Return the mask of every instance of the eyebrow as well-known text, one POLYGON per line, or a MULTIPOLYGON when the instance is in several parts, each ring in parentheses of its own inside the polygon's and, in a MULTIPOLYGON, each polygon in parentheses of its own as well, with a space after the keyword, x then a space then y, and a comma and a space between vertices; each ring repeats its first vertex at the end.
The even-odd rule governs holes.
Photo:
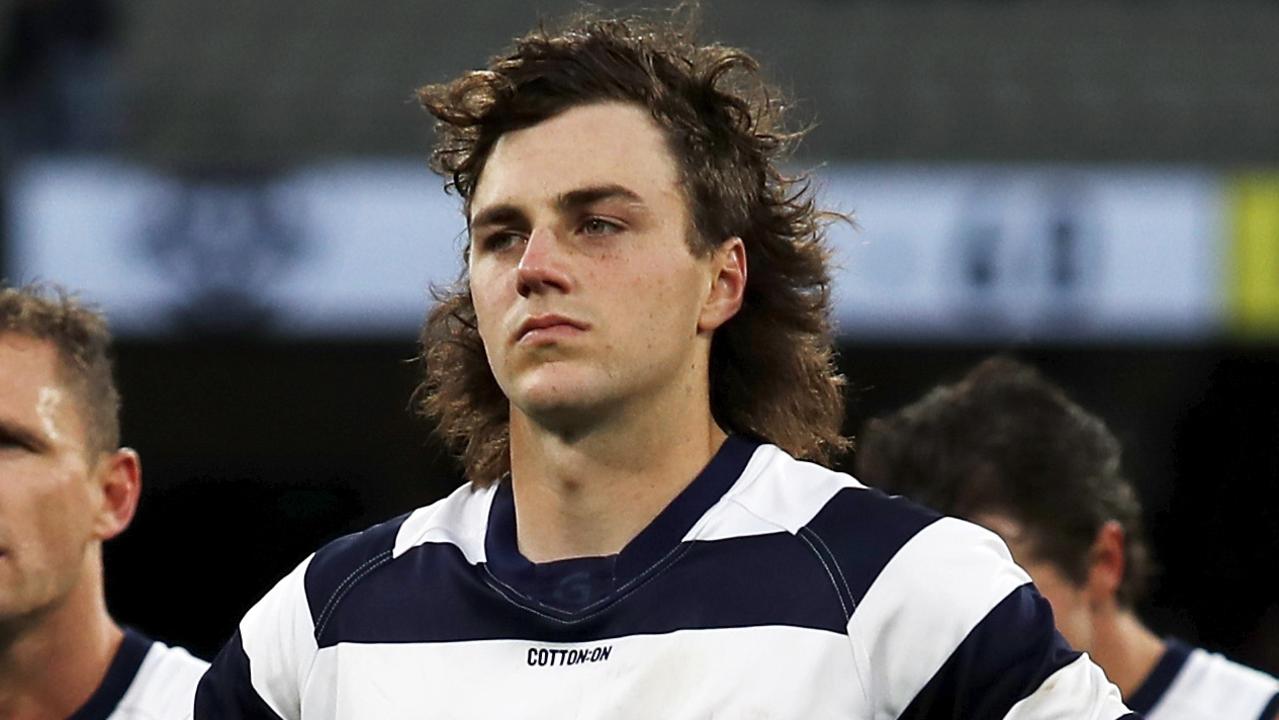
MULTIPOLYGON (((555 207, 562 212, 569 212, 605 200, 620 199, 634 205, 643 205, 644 201, 639 194, 624 186, 617 184, 606 184, 576 189, 559 194, 554 201, 555 207)), ((524 218, 526 214, 514 204, 504 203, 486 208, 472 218, 468 225, 470 227, 505 224, 524 218)))

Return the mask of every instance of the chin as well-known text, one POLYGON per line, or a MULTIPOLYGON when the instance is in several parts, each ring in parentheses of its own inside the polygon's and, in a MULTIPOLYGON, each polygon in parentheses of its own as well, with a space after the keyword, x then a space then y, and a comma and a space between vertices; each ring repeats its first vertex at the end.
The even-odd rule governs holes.
POLYGON ((567 368, 543 368, 525 378, 518 386, 517 391, 509 396, 517 409, 539 425, 556 426, 581 423, 597 415, 608 394, 599 377, 593 377, 591 373, 576 372, 567 368))
POLYGON ((599 403, 593 402, 580 391, 566 391, 558 389, 538 389, 523 395, 515 405, 527 416, 542 424, 546 421, 558 418, 564 420, 592 414, 592 411, 599 403))

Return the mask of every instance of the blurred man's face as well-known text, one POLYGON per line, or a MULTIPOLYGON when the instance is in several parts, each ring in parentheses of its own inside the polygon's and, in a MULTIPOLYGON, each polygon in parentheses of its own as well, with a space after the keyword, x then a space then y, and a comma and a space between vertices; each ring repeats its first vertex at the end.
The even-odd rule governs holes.
POLYGON ((52 609, 76 587, 92 557, 89 550, 95 540, 94 523, 101 492, 91 480, 90 454, 86 451, 86 432, 74 397, 58 375, 59 359, 55 347, 49 342, 13 333, 0 333, 0 628, 34 618, 44 610, 52 609))
POLYGON ((1007 544, 1015 560, 1031 577, 1038 590, 1051 604, 1056 626, 1073 648, 1087 652, 1093 650, 1093 623, 1090 605, 1085 588, 1074 583, 1054 564, 1037 558, 1029 535, 1020 523, 1004 515, 993 513, 984 513, 973 516, 972 521, 997 533, 1007 544))

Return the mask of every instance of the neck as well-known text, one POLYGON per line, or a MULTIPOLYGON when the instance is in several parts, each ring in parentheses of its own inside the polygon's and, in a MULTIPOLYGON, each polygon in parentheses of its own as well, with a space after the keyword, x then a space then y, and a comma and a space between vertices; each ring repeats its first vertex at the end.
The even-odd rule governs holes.
POLYGON ((9 720, 64 720, 80 708, 100 685, 123 638, 123 633, 108 615, 103 597, 100 555, 91 552, 89 558, 97 566, 81 574, 79 582, 56 606, 40 611, 39 616, 0 621, 0 717, 9 720))
POLYGON ((670 392, 671 401, 664 402, 661 394, 646 399, 645 406, 611 414, 611 420, 596 424, 587 432, 567 436, 543 429, 512 407, 511 419, 511 470, 517 518, 517 537, 521 553, 534 563, 572 558, 617 554, 637 535, 697 476, 727 437, 712 419, 707 392, 701 392, 670 392))
POLYGON ((1096 619, 1094 639, 1090 654, 1112 682, 1118 687, 1123 697, 1129 698, 1148 677, 1165 650, 1165 643, 1151 631, 1128 609, 1115 608, 1096 619))

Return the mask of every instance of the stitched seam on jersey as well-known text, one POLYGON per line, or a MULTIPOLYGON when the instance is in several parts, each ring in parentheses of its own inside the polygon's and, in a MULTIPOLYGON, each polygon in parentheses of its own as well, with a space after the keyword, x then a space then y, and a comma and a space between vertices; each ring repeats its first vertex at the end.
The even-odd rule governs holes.
POLYGON ((692 547, 692 542, 682 542, 637 576, 620 587, 615 593, 585 607, 579 613, 598 606, 597 610, 583 614, 569 613, 544 604, 526 595, 494 575, 487 564, 483 565, 484 574, 501 588, 489 583, 506 601, 548 619, 564 624, 571 625, 592 619, 602 614, 610 607, 623 601, 647 582, 675 563, 678 559, 692 547), (558 612, 569 617, 561 618, 544 613, 539 607, 558 612), (515 600, 505 592, 501 592, 503 588, 520 600, 515 600))
POLYGON ((822 565, 829 578, 843 612, 846 624, 851 618, 851 612, 844 600, 843 596, 839 591, 839 587, 835 578, 826 560, 808 538, 801 534, 795 535, 806 544, 822 565))
POLYGON ((752 466, 756 461, 760 450, 768 446, 760 445, 737 479, 722 496, 719 501, 708 510, 690 531, 694 531, 711 516, 712 512, 720 503, 729 502, 742 505, 739 496, 747 492, 765 476, 768 469, 781 460, 776 452, 770 453, 772 456, 760 461, 760 466, 752 471, 752 466))
POLYGON ((807 526, 802 526, 796 535, 807 544, 826 570, 836 595, 845 613, 845 632, 849 647, 851 658, 863 699, 870 705, 872 693, 867 678, 868 673, 864 672, 860 658, 864 649, 855 644, 850 625, 852 612, 856 609, 858 602, 848 585, 836 558, 820 535, 807 526), (831 557, 831 561, 839 575, 839 580, 847 594, 849 603, 854 607, 851 612, 844 604, 844 597, 840 592, 840 588, 820 552, 808 539, 809 535, 820 544, 831 557))
POLYGON ((730 501, 747 513, 783 533, 792 535, 804 541, 812 553, 821 563, 830 580, 845 617, 845 623, 851 618, 851 612, 856 609, 858 602, 850 589, 834 555, 826 544, 817 533, 807 526, 802 526, 797 533, 793 533, 784 525, 755 511, 748 505, 735 498, 730 501), (812 535, 822 546, 830 556, 830 564, 826 562, 821 553, 802 533, 805 531, 812 535), (838 583, 829 566, 833 564, 839 575, 838 583), (844 595, 840 593, 841 585, 846 592, 848 599, 848 604, 844 600, 844 595), (847 605, 852 604, 852 611, 847 605))
POLYGON ((345 596, 354 585, 382 564, 392 559, 393 550, 385 550, 372 557, 349 574, 337 587, 322 611, 315 632, 315 636, 318 642, 337 607, 345 596))
POLYGON ((544 619, 567 625, 576 621, 564 620, 544 612, 535 607, 513 599, 508 595, 508 591, 522 599, 528 599, 512 587, 503 582, 492 573, 485 564, 483 570, 485 584, 497 592, 500 597, 507 602, 544 619))
POLYGON ((855 612, 859 602, 852 592, 836 556, 816 531, 807 526, 803 526, 798 532, 805 533, 818 543, 830 559, 838 576, 839 582, 847 596, 852 609, 851 612, 855 612))

